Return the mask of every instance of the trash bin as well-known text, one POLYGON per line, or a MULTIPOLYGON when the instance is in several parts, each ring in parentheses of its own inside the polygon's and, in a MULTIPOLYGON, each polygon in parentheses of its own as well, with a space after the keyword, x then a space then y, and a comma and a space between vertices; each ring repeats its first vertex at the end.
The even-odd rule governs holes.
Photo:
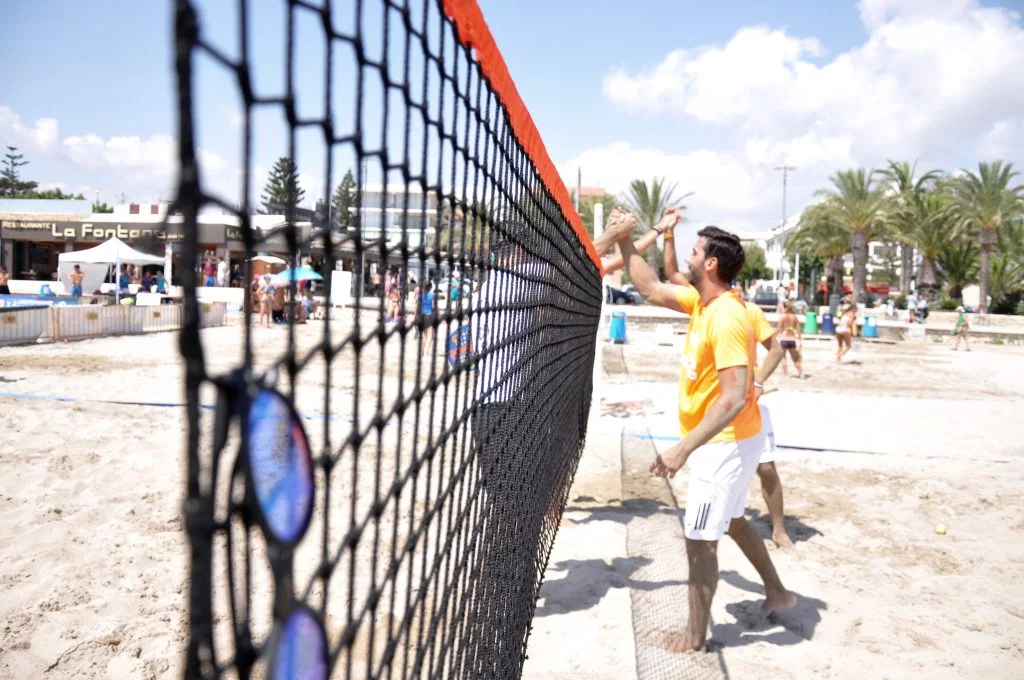
POLYGON ((823 334, 830 335, 834 334, 835 330, 834 325, 833 314, 825 312, 822 316, 822 326, 821 330, 823 334))
POLYGON ((875 315, 866 315, 864 321, 862 332, 862 336, 866 338, 878 338, 877 320, 875 315))
POLYGON ((609 338, 613 343, 622 344, 626 342, 626 312, 617 311, 612 313, 611 321, 609 331, 609 338))
POLYGON ((817 315, 815 311, 811 309, 808 309, 805 315, 803 330, 803 334, 817 334, 819 329, 817 315))

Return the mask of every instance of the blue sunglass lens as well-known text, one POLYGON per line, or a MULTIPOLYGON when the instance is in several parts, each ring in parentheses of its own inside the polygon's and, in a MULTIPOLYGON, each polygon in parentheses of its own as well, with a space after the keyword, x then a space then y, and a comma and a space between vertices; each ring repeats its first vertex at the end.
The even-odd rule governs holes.
POLYGON ((286 543, 293 543, 300 539, 309 524, 314 494, 313 464, 309 444, 302 426, 295 413, 281 394, 271 390, 263 390, 251 402, 248 423, 248 461, 256 498, 267 526, 277 540, 286 543))
POLYGON ((328 677, 326 640, 322 626, 312 613, 305 609, 297 609, 288 617, 278 638, 273 658, 272 677, 276 680, 324 680, 328 677))

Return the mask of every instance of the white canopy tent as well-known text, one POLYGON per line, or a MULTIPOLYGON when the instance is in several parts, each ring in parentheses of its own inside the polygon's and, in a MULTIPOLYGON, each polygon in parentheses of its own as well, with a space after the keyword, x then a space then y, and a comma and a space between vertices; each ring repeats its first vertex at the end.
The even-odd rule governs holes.
MULTIPOLYGON (((58 277, 61 282, 65 282, 74 265, 79 264, 85 275, 83 282, 83 292, 99 289, 106 276, 109 265, 115 265, 115 277, 119 274, 122 264, 148 265, 165 263, 165 257, 150 255, 134 249, 114 236, 103 243, 95 247, 79 251, 63 253, 58 256, 58 277)), ((118 303, 120 296, 120 288, 118 285, 116 296, 118 303)))

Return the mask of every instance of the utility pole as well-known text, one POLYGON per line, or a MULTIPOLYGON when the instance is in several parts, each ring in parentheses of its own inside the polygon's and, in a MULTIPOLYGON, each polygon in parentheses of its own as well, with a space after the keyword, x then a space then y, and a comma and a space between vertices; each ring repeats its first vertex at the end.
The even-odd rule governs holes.
POLYGON ((581 188, 581 168, 578 168, 577 177, 576 193, 575 194, 574 207, 577 213, 579 213, 580 200, 581 188))
MULTIPOLYGON (((797 168, 785 164, 784 165, 775 167, 775 170, 783 173, 782 213, 782 219, 780 232, 785 229, 787 217, 787 194, 788 174, 797 168)), ((795 277, 797 284, 799 290, 799 254, 797 254, 795 260, 795 277)), ((780 272, 782 268, 780 265, 780 272)))

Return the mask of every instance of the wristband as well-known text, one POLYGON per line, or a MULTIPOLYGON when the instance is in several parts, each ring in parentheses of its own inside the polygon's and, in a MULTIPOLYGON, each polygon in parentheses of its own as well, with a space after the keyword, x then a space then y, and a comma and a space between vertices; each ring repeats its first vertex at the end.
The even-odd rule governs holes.
POLYGON ((753 385, 755 389, 758 388, 763 390, 764 386, 762 383, 755 381, 754 380, 753 385))
POLYGON ((674 237, 672 232, 670 231, 669 231, 662 232, 664 240, 672 240, 674 237))
POLYGON ((652 230, 656 232, 657 234, 661 235, 665 234, 663 230, 659 230, 656 226, 651 228, 653 229, 652 230))

